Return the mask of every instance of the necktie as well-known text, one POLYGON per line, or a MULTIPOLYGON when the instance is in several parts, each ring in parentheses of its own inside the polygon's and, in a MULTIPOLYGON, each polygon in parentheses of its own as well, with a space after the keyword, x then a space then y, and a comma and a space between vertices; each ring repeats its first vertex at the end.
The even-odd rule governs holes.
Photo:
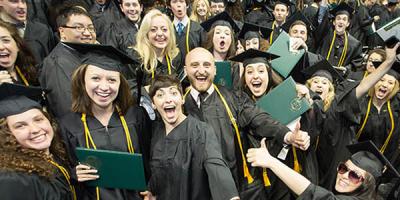
POLYGON ((206 92, 201 93, 199 94, 200 102, 200 110, 202 110, 202 107, 205 100, 208 95, 208 93, 206 92))
POLYGON ((179 36, 181 36, 183 32, 184 26, 180 21, 177 26, 178 27, 177 31, 179 36))

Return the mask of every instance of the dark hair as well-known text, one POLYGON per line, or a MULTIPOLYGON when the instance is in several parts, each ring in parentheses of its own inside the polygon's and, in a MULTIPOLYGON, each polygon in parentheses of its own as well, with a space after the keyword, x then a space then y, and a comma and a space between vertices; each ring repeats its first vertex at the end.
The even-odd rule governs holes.
MULTIPOLYGON (((171 6, 171 1, 173 0, 166 0, 166 2, 167 6, 171 6)), ((189 0, 185 0, 185 2, 187 5, 188 7, 191 2, 189 0)))
MULTIPOLYGON (((266 63, 266 67, 268 74, 268 85, 264 94, 268 93, 271 90, 282 82, 283 82, 283 78, 279 75, 267 64, 266 63)), ((253 97, 253 95, 249 88, 247 87, 245 79, 245 72, 246 70, 244 68, 242 76, 240 80, 241 82, 242 90, 246 93, 251 97, 253 97)))
POLYGON ((156 93, 160 88, 164 88, 173 86, 177 86, 178 89, 181 95, 183 95, 183 92, 182 87, 180 81, 176 76, 170 75, 157 75, 152 81, 149 91, 149 95, 152 100, 156 93))
POLYGON ((374 53, 378 54, 382 57, 382 61, 385 61, 386 59, 386 53, 384 49, 376 48, 378 49, 374 49, 368 52, 368 54, 367 58, 368 60, 370 56, 374 53))
POLYGON ((349 193, 340 193, 335 190, 334 189, 334 193, 348 196, 357 197, 357 199, 364 200, 375 200, 377 199, 376 188, 376 181, 372 175, 368 172, 366 172, 363 183, 354 191, 349 193))
POLYGON ((2 20, 0 20, 0 27, 7 29, 12 37, 16 43, 18 50, 18 52, 17 57, 15 62, 15 66, 18 66, 24 76, 31 85, 39 85, 38 80, 37 81, 38 74, 37 70, 35 67, 36 63, 31 51, 30 50, 27 46, 23 39, 19 36, 18 31, 14 26, 9 23, 5 22, 2 20))
MULTIPOLYGON (((92 106, 92 101, 88 95, 85 88, 85 76, 88 65, 89 64, 85 64, 78 67, 74 72, 72 78, 72 84, 71 88, 72 92, 72 111, 78 113, 85 113, 93 115, 91 108, 92 106)), ((118 106, 118 107, 123 115, 127 112, 128 108, 135 103, 133 99, 131 94, 129 85, 127 81, 124 76, 120 72, 120 83, 118 95, 114 101, 114 105, 118 106)))
MULTIPOLYGON (((207 32, 207 39, 204 44, 203 46, 212 53, 213 53, 214 44, 213 43, 213 38, 215 30, 216 25, 215 27, 211 28, 210 31, 207 32)), ((233 29, 231 28, 230 27, 231 33, 231 41, 232 41, 227 53, 226 58, 227 59, 235 55, 236 51, 236 40, 234 34, 235 34, 233 29)))
POLYGON ((302 25, 306 27, 307 29, 307 26, 304 22, 300 20, 295 20, 297 21, 294 21, 291 25, 289 29, 290 31, 294 26, 298 25, 302 25))
POLYGON ((75 5, 73 6, 72 6, 61 8, 56 19, 57 28, 64 26, 69 22, 71 16, 76 15, 82 15, 86 16, 92 20, 93 22, 92 18, 85 9, 85 8, 79 5, 75 5))

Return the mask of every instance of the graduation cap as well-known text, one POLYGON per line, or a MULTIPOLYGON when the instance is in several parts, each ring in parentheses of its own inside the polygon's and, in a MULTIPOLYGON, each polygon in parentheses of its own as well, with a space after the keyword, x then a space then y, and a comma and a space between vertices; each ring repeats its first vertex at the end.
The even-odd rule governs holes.
POLYGON ((117 49, 110 45, 95 44, 75 43, 63 43, 83 54, 82 64, 88 64, 96 66, 106 70, 115 71, 121 72, 124 64, 131 64, 138 63, 134 59, 117 49))
POLYGON ((269 61, 279 57, 280 56, 270 53, 261 51, 254 49, 250 49, 230 58, 229 60, 237 62, 242 62, 244 67, 245 67, 250 64, 259 63, 263 63, 268 64, 269 61))
POLYGON ((324 59, 309 67, 301 71, 306 75, 307 79, 317 76, 325 77, 326 78, 332 82, 330 83, 334 83, 334 81, 343 81, 344 79, 336 69, 325 59, 324 59))
POLYGON ((354 12, 354 9, 346 3, 343 2, 341 3, 331 10, 330 9, 330 13, 335 16, 336 16, 340 14, 345 14, 349 16, 349 18, 351 18, 354 12))
POLYGON ((206 31, 210 31, 213 28, 217 26, 226 26, 230 28, 236 33, 240 31, 240 29, 233 19, 230 16, 226 11, 224 11, 207 20, 207 21, 202 22, 201 25, 206 31))
POLYGON ((396 169, 392 165, 388 159, 379 151, 375 144, 370 141, 361 142, 356 144, 346 146, 352 155, 349 159, 357 166, 368 172, 374 176, 375 180, 381 176, 382 176, 384 169, 384 165, 392 172, 393 172, 396 177, 400 177, 400 175, 396 169))
POLYGON ((43 89, 39 87, 29 87, 21 85, 8 83, 2 83, 0 86, 0 93, 2 94, 0 97, 0 118, 1 118, 17 114, 22 113, 31 109, 36 108, 41 109, 42 107, 39 102, 39 101, 43 99, 43 89))
POLYGON ((239 34, 238 38, 240 39, 249 40, 255 38, 259 38, 261 37, 265 39, 268 39, 269 36, 272 31, 270 28, 254 24, 246 22, 245 22, 239 34))
POLYGON ((305 23, 309 34, 311 34, 309 33, 315 29, 315 28, 312 24, 301 12, 298 11, 290 17, 282 26, 282 29, 289 33, 289 30, 293 23, 297 21, 301 21, 305 23))
POLYGON ((279 5, 277 4, 282 4, 288 6, 294 5, 294 3, 292 1, 288 0, 278 0, 276 1, 274 6, 279 5))

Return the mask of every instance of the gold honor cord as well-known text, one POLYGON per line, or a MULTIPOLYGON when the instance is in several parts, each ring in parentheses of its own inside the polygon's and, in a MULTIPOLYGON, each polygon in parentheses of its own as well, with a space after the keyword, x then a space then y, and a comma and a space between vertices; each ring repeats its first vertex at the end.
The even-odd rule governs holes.
MULTIPOLYGON (((337 67, 338 65, 338 67, 343 66, 343 64, 345 60, 347 52, 348 46, 348 37, 346 32, 344 33, 345 41, 344 48, 343 48, 340 59, 339 60, 337 67)), ((329 62, 329 60, 331 53, 332 50, 335 42, 336 36, 336 31, 334 31, 334 33, 329 50, 326 58, 329 62)))
MULTIPOLYGON (((121 113, 119 108, 117 106, 117 111, 118 111, 121 122, 122 125, 125 133, 127 144, 128 151, 133 154, 134 152, 133 144, 132 143, 129 130, 125 119, 121 113)), ((86 148, 90 148, 89 144, 89 140, 93 149, 97 149, 97 148, 93 140, 88 127, 87 124, 86 117, 86 113, 82 113, 81 120, 84 126, 85 138, 86 144, 86 148)), ((96 199, 99 200, 100 200, 100 194, 99 187, 96 187, 96 199)))
MULTIPOLYGON (((168 74, 171 75, 172 74, 171 67, 171 62, 170 64, 171 61, 168 55, 165 56, 168 68, 168 74)), ((155 75, 155 69, 153 69, 152 72, 152 79, 154 79, 155 75)))
MULTIPOLYGON (((382 154, 384 153, 391 138, 393 134, 394 128, 394 121, 393 112, 392 112, 390 100, 388 100, 387 105, 388 108, 391 125, 391 129, 383 145, 380 149, 380 151, 382 154)), ((372 101, 372 97, 371 97, 368 103, 368 105, 365 119, 364 120, 361 127, 357 133, 356 138, 359 139, 364 129, 368 119, 371 107, 372 101)))
POLYGON ((66 180, 73 195, 73 200, 77 200, 76 192, 74 186, 71 184, 70 179, 71 178, 67 170, 62 166, 52 160, 49 160, 50 163, 59 169, 60 173, 61 171, 66 180))
POLYGON ((186 34, 186 51, 188 54, 190 50, 189 45, 189 39, 190 25, 191 24, 190 21, 190 19, 188 22, 186 34))
POLYGON ((273 38, 274 31, 275 25, 275 21, 273 21, 272 28, 272 32, 271 32, 269 41, 270 45, 271 45, 273 41, 272 42, 273 38))
POLYGON ((300 164, 299 163, 296 150, 296 147, 292 146, 292 150, 294 158, 294 168, 293 168, 296 172, 301 173, 302 169, 300 164))
POLYGON ((29 84, 27 80, 23 74, 22 73, 18 66, 15 66, 15 69, 18 74, 22 80, 24 82, 25 86, 29 86, 29 84))

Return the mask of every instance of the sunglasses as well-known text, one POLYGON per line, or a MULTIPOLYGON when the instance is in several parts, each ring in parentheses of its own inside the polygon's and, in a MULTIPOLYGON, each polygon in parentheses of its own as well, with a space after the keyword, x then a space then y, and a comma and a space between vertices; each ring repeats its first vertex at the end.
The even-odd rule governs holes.
POLYGON ((348 175, 349 180, 354 184, 357 184, 364 181, 364 178, 356 172, 352 170, 349 169, 344 163, 340 163, 338 166, 337 171, 339 174, 346 174, 344 173, 349 172, 348 175))

